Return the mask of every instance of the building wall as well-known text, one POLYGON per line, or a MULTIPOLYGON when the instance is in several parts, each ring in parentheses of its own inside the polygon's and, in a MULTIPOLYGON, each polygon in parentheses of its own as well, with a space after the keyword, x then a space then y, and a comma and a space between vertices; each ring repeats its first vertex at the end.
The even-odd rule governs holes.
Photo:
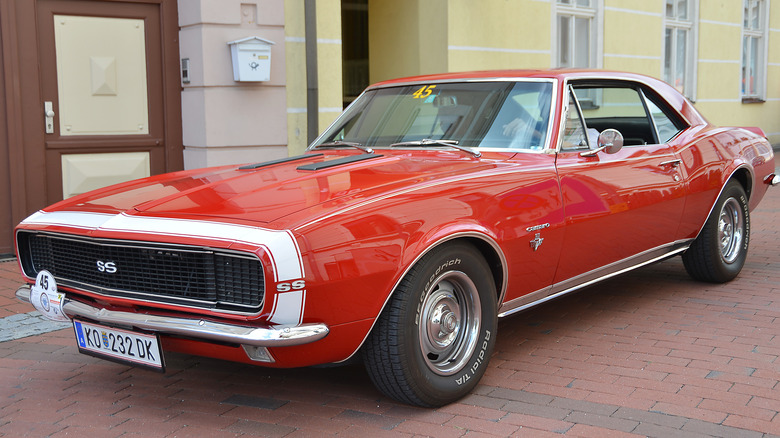
POLYGON ((773 144, 780 145, 780 3, 772 2, 769 9, 769 42, 767 76, 767 100, 762 103, 742 103, 740 96, 742 46, 741 41, 742 19, 742 2, 718 0, 701 0, 700 12, 699 65, 698 85, 696 107, 713 123, 726 126, 759 126, 765 131, 773 144))
MULTIPOLYGON (((341 5, 340 0, 316 0, 317 77, 318 103, 317 131, 322 132, 342 111, 341 5)), ((307 101, 305 4, 304 0, 284 0, 284 7, 286 16, 285 27, 285 37, 287 44, 287 133, 289 141, 288 154, 292 156, 302 153, 308 145, 307 134, 307 101)))
POLYGON ((397 77, 443 72, 449 70, 447 45, 449 38, 448 29, 452 19, 448 14, 450 7, 448 0, 410 0, 406 1, 382 0, 369 0, 369 78, 372 83, 397 77))
POLYGON ((624 0, 620 1, 605 0, 604 14, 603 39, 604 44, 603 65, 605 69, 621 70, 642 73, 657 77, 662 76, 663 23, 664 1, 649 1, 641 2, 624 0))
POLYGON ((179 0, 180 56, 190 60, 190 83, 182 84, 182 120, 185 169, 225 164, 261 161, 287 156, 287 78, 284 4, 277 0, 179 0), (276 43, 272 46, 270 82, 234 82, 230 49, 226 43, 251 36, 256 36, 276 43))
POLYGON ((530 69, 548 68, 551 64, 551 2, 529 0, 510 2, 488 3, 489 7, 479 13, 475 13, 472 2, 468 0, 454 0, 449 3, 451 22, 449 29, 450 38, 447 44, 448 56, 448 67, 450 71, 458 71, 513 68, 530 69))
POLYGON ((317 133, 324 131, 342 111, 342 101, 343 95, 342 90, 341 17, 341 0, 316 0, 317 8, 317 31, 318 97, 319 116, 317 133))
POLYGON ((284 0, 284 6, 285 15, 286 73, 287 86, 286 93, 287 100, 286 115, 286 127, 288 142, 288 156, 299 155, 307 147, 307 91, 305 37, 304 0, 284 0))

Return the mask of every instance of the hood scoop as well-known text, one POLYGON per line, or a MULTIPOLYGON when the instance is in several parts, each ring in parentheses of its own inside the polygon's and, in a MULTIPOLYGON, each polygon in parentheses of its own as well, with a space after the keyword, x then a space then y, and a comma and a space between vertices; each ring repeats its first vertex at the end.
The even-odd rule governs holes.
POLYGON ((382 157, 382 155, 376 154, 360 154, 362 155, 357 155, 319 162, 302 165, 297 167, 297 170, 314 171, 352 163, 370 159, 382 157))
POLYGON ((309 154, 301 155, 290 157, 264 162, 253 164, 245 165, 238 168, 240 170, 252 170, 260 168, 289 162, 296 161, 309 158, 315 158, 320 157, 324 154, 320 153, 318 154, 309 154))

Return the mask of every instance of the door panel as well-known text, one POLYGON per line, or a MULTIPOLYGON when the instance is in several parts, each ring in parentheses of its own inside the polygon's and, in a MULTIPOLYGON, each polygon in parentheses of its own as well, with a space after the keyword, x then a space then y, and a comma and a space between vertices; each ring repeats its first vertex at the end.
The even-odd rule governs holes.
POLYGON ((668 145, 647 145, 640 147, 625 147, 616 154, 610 155, 602 152, 594 157, 582 157, 579 152, 566 152, 559 154, 557 163, 566 214, 566 232, 563 250, 556 278, 556 283, 674 241, 684 204, 683 190, 677 169, 664 163, 676 159, 668 145))
POLYGON ((117 179, 126 180, 136 179, 150 176, 149 172, 150 164, 150 154, 146 152, 126 152, 124 153, 70 154, 62 155, 63 189, 63 197, 66 198, 114 183, 117 179))
POLYGON ((59 106, 59 131, 61 136, 84 135, 140 135, 149 134, 146 71, 146 41, 144 20, 132 18, 113 18, 67 15, 53 15, 53 21, 55 38, 57 83, 59 106))

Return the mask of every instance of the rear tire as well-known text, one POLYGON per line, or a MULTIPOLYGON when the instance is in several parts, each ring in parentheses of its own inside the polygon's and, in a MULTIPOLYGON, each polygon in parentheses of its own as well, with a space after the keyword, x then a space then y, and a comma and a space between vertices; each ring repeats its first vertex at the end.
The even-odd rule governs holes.
POLYGON ((407 274, 396 289, 376 323, 363 348, 364 363, 373 382, 379 390, 389 397, 405 403, 426 407, 438 407, 458 400, 474 388, 484 373, 495 343, 497 298, 496 289, 489 266, 481 255, 472 245, 458 243, 435 249, 421 259, 407 274))
POLYGON ((691 246, 682 256, 685 267, 690 276, 697 280, 718 283, 730 281, 738 275, 744 265, 749 245, 750 221, 747 197, 743 188, 738 182, 732 180, 726 185, 702 230, 691 246))

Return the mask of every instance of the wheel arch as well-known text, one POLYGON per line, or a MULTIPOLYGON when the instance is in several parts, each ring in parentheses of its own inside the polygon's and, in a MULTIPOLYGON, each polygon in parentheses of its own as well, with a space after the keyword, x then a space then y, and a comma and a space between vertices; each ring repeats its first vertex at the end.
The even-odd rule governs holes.
POLYGON ((497 306, 500 306, 506 293, 507 273, 507 269, 506 260, 503 253, 497 245, 492 244, 485 240, 474 237, 464 237, 462 239, 475 246, 485 259, 489 266, 496 286, 497 298, 497 306))
POLYGON ((753 174, 748 166, 744 165, 736 169, 728 179, 724 182, 723 189, 727 185, 729 181, 734 180, 738 181, 744 190, 749 201, 752 197, 755 179, 753 174))
POLYGON ((749 205, 750 205, 751 195, 753 192, 755 178, 752 169, 748 166, 744 164, 732 171, 728 178, 725 178, 706 215, 695 236, 690 241, 692 242, 701 235, 707 221, 712 214, 723 192, 731 181, 736 181, 742 188, 747 196, 749 205))
POLYGON ((379 318, 408 272, 426 255, 443 246, 463 242, 475 247, 489 265, 496 289, 496 303, 498 309, 506 293, 508 278, 506 257, 497 242, 488 236, 478 232, 460 232, 439 239, 431 243, 412 260, 402 271, 394 283, 384 302, 374 317, 374 321, 358 346, 354 351, 345 361, 350 359, 359 352, 374 329, 379 318))
POLYGON ((392 290, 391 295, 396 289, 401 280, 405 277, 409 270, 419 262, 419 260, 432 251, 445 245, 449 245, 461 242, 465 242, 476 248, 490 267, 492 276, 496 287, 496 302, 499 307, 506 292, 507 278, 507 264, 505 256, 499 246, 494 240, 483 234, 474 232, 475 233, 460 233, 441 239, 430 245, 420 254, 414 260, 406 269, 397 281, 392 290))

